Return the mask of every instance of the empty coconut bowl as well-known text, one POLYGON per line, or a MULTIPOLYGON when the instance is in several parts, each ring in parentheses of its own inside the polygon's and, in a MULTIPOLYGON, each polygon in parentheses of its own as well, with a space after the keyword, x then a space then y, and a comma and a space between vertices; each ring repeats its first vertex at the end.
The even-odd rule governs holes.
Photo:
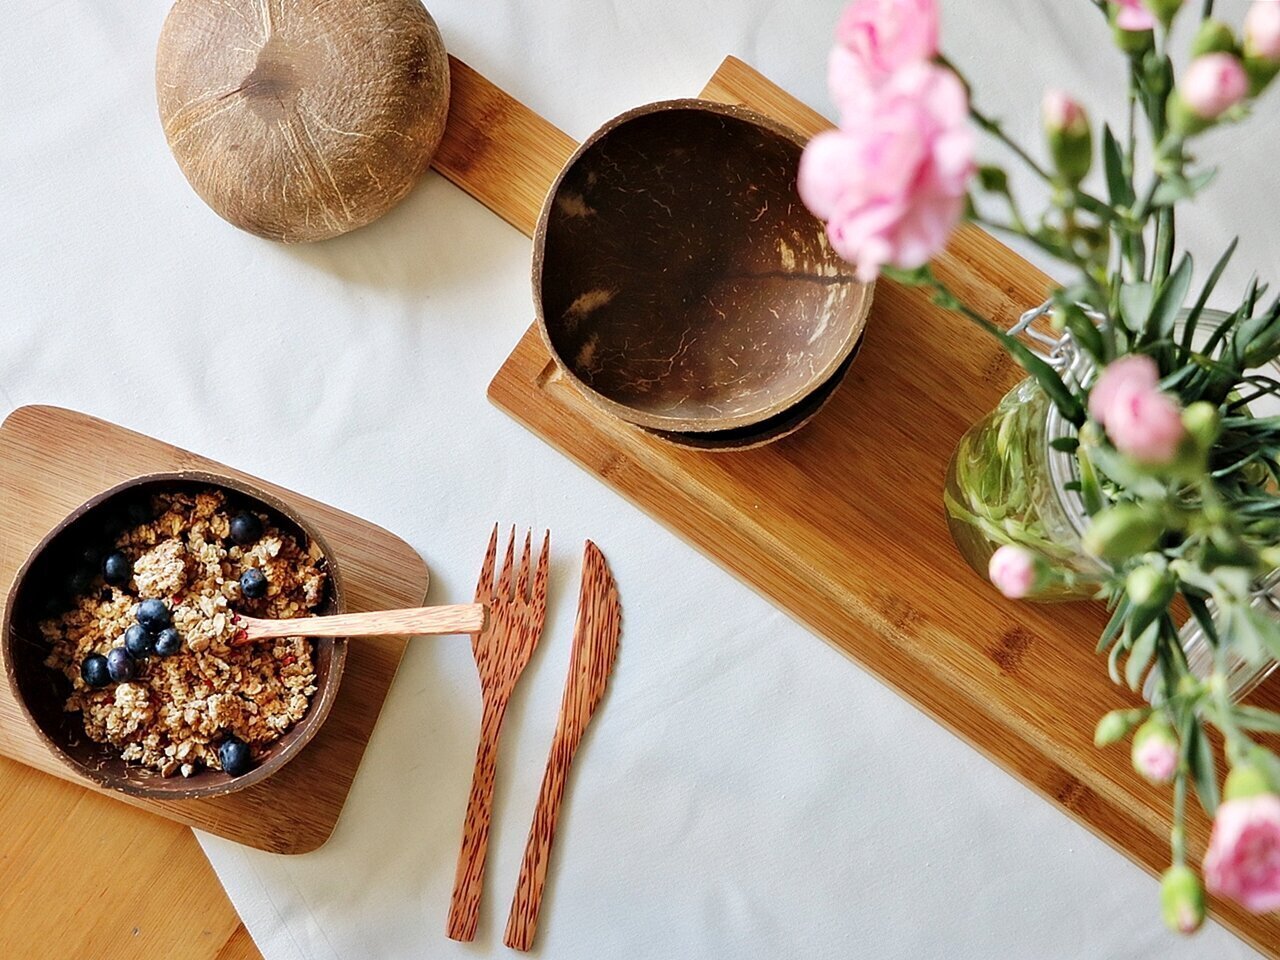
POLYGON ((324 540, 299 516, 271 495, 234 479, 195 472, 150 475, 131 480, 97 496, 77 508, 40 542, 18 573, 8 597, 3 624, 3 656, 6 678, 13 696, 48 750, 78 775, 105 788, 152 799, 181 799, 224 795, 263 782, 299 754, 324 723, 338 691, 346 655, 346 640, 316 639, 312 640, 316 688, 306 714, 275 742, 252 770, 234 777, 216 769, 201 769, 189 777, 164 777, 156 771, 123 760, 117 747, 88 739, 80 712, 67 712, 63 707, 71 688, 63 673, 44 665, 49 649, 37 625, 60 600, 55 593, 68 578, 68 563, 83 555, 86 546, 99 544, 118 516, 132 503, 145 503, 153 492, 220 489, 234 505, 267 515, 278 528, 292 535, 305 545, 312 559, 327 569, 326 595, 316 614, 340 613, 344 610, 341 577, 324 540))
POLYGON ((651 430, 679 433, 719 432, 753 427, 780 416, 832 379, 850 355, 862 332, 872 293, 830 247, 823 224, 809 213, 797 195, 796 176, 804 140, 799 134, 747 108, 698 100, 673 100, 639 107, 608 122, 577 150, 550 189, 535 235, 533 282, 538 323, 551 353, 589 400, 612 415, 651 430))
POLYGON ((816 417, 828 404, 844 381, 861 348, 860 339, 853 351, 831 378, 789 409, 754 426, 713 432, 686 433, 645 429, 647 433, 675 446, 715 453, 733 453, 754 450, 795 434, 816 417))

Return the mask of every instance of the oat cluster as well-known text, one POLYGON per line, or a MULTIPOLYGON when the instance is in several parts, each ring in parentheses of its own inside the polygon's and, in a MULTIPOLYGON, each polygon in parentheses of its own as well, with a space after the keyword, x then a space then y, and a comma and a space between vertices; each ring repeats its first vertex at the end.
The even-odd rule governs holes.
POLYGON ((154 519, 126 528, 113 542, 133 562, 132 580, 120 587, 107 585, 100 576, 61 615, 40 623, 41 632, 51 647, 45 665, 63 673, 73 687, 64 709, 83 713, 84 730, 91 739, 119 747, 122 758, 148 766, 166 776, 191 775, 203 767, 220 768, 218 746, 230 734, 246 742, 257 756, 305 715, 316 686, 311 639, 300 637, 233 646, 235 612, 268 619, 308 616, 324 599, 325 573, 294 536, 275 527, 268 516, 260 514, 264 533, 254 544, 242 548, 229 539, 230 514, 222 492, 162 493, 153 498, 154 519), (120 646, 125 631, 135 622, 137 603, 150 597, 165 600, 184 643, 177 655, 142 660, 134 679, 98 689, 87 686, 80 674, 84 657, 120 646), (242 595, 239 577, 251 566, 262 570, 268 585, 265 596, 253 600, 242 595))

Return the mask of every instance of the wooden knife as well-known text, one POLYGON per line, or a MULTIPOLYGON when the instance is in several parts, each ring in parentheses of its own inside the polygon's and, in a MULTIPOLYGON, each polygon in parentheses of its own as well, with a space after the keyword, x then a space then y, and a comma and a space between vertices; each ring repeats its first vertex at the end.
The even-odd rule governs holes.
POLYGON ((527 951, 533 944, 547 874, 549 857, 570 765, 591 717, 601 700, 617 654, 621 620, 621 610, 616 584, 598 547, 588 540, 585 547, 581 589, 569 669, 558 721, 539 796, 504 937, 506 946, 527 951))

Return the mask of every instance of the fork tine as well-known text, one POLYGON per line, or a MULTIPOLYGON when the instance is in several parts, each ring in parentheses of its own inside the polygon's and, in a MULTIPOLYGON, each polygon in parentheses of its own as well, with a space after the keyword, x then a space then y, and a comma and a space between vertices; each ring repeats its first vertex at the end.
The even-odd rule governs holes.
POLYGON ((516 582, 516 590, 515 597, 517 602, 524 603, 529 601, 530 574, 531 570, 531 529, 526 535, 516 582))
POLYGON ((506 550, 503 567, 499 576, 497 588, 497 598, 502 599, 510 599, 512 595, 512 577, 514 566, 514 553, 516 529, 513 525, 506 550))
POLYGON ((547 600, 547 588, 549 565, 550 531, 546 530, 536 569, 531 598, 534 622, 540 626, 545 616, 547 600))
POLYGON ((487 548, 477 586, 475 597, 477 602, 487 601, 493 596, 493 578, 496 555, 498 530, 498 524, 495 523, 487 548))

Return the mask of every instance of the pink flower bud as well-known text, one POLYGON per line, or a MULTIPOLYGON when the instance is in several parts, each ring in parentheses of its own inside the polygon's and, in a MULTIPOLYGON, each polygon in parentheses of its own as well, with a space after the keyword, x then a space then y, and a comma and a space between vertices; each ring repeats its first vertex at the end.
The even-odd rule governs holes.
POLYGON ((1045 93, 1042 100, 1042 119, 1047 130, 1054 131, 1068 131, 1074 133, 1088 130, 1087 116, 1083 107, 1063 91, 1049 88, 1045 93))
POLYGON ((1219 806, 1214 823, 1209 846, 1203 861, 1203 871, 1208 891, 1235 900, 1253 913, 1264 913, 1280 909, 1280 798, 1271 792, 1226 801, 1219 806))
POLYGON ((1280 60, 1280 3, 1275 0, 1255 0, 1246 14, 1243 25, 1244 53, 1246 57, 1274 61, 1280 60))
POLYGON ((1157 715, 1144 723, 1134 735, 1131 757, 1135 770, 1153 784, 1166 784, 1172 781, 1177 768, 1179 751, 1178 744, 1167 722, 1157 715))
POLYGON ((1107 422, 1107 413, 1115 402, 1117 394, 1121 389, 1155 389, 1159 380, 1159 369, 1151 357, 1140 354, 1132 354, 1120 358, 1107 365, 1094 384, 1089 397, 1089 413, 1097 422, 1105 427, 1107 422))
POLYGON ((1184 865, 1176 865, 1169 868, 1162 877, 1160 896, 1163 918, 1170 929, 1185 935, 1193 933, 1203 924, 1205 915, 1204 892, 1199 879, 1191 869, 1184 865))
POLYGON ((1203 55, 1193 60, 1182 79, 1178 91, 1183 101, 1193 114, 1204 120, 1214 120, 1228 109, 1242 101, 1248 92, 1249 81, 1243 66, 1237 58, 1229 53, 1218 52, 1203 55))
POLYGON ((1012 599, 1020 599, 1034 592, 1039 584, 1041 576, 1041 565, 1039 559, 1027 549, 1013 545, 1005 545, 997 549, 990 559, 988 573, 991 581, 1001 593, 1012 599))
POLYGON ((1115 0, 1121 8, 1116 12, 1115 25, 1124 31, 1145 31, 1154 29, 1155 19, 1150 11, 1141 0, 1115 0))

